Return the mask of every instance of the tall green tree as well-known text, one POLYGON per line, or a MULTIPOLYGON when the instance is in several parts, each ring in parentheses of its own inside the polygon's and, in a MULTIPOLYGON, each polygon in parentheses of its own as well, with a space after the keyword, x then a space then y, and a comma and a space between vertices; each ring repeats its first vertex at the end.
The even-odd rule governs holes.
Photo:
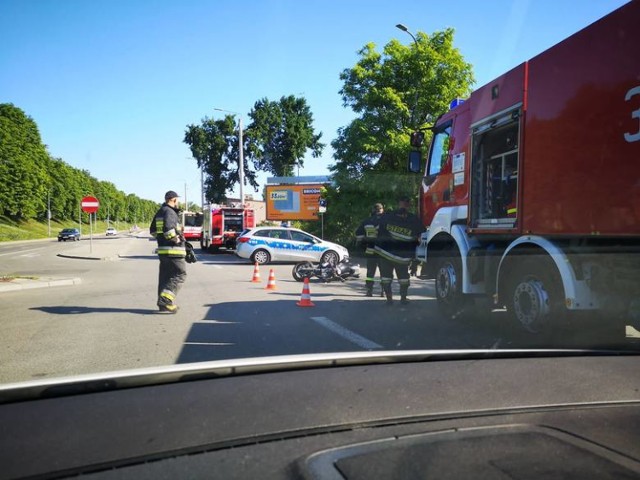
POLYGON ((246 135, 248 146, 248 154, 251 158, 257 170, 269 172, 277 176, 290 176, 294 174, 294 168, 303 166, 305 153, 310 150, 313 158, 320 156, 325 145, 320 142, 323 133, 315 133, 313 125, 313 115, 304 97, 282 96, 279 101, 271 101, 264 98, 255 103, 249 115, 251 122, 246 131, 246 135))
POLYGON ((46 169, 49 156, 45 146, 42 142, 38 128, 35 122, 20 109, 11 104, 0 104, 0 180, 0 207, 4 214, 18 219, 42 216, 46 211, 47 191, 50 180, 46 169))
POLYGON ((335 163, 331 167, 334 182, 327 194, 329 205, 325 230, 333 238, 347 242, 358 222, 367 215, 375 202, 384 202, 388 208, 395 208, 396 197, 401 194, 417 197, 419 178, 405 172, 410 147, 410 133, 432 124, 438 116, 446 111, 451 99, 468 96, 474 80, 472 69, 455 46, 453 28, 428 34, 418 31, 416 42, 405 45, 394 39, 379 52, 373 43, 366 44, 358 53, 360 57, 355 66, 342 72, 340 78, 344 83, 340 92, 344 106, 352 109, 358 115, 351 123, 339 129, 337 138, 333 142, 335 163))
MULTIPOLYGON (((199 168, 203 168, 205 173, 205 195, 208 200, 214 202, 223 202, 226 198, 226 194, 239 180, 239 165, 238 130, 234 117, 227 114, 223 119, 216 120, 205 117, 200 125, 188 124, 183 141, 190 147, 192 155, 196 160, 199 168)), ((244 168, 245 182, 257 189, 257 184, 254 171, 250 169, 246 157, 243 162, 244 168)))

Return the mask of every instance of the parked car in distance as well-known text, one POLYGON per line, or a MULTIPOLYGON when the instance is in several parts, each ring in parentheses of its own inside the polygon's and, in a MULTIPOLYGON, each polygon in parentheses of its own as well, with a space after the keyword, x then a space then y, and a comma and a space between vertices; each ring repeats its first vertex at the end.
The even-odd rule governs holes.
POLYGON ((58 241, 65 241, 69 240, 78 241, 80 240, 81 235, 79 230, 75 228, 67 228, 59 232, 58 237, 58 241))
POLYGON ((115 228, 111 227, 110 227, 106 229, 106 236, 113 236, 117 235, 117 231, 115 228))
POLYGON ((271 262, 300 262, 304 261, 337 263, 342 260, 349 257, 349 251, 343 246, 323 240, 299 229, 278 227, 256 227, 243 232, 237 239, 236 255, 242 258, 248 259, 255 263, 264 264, 271 262))

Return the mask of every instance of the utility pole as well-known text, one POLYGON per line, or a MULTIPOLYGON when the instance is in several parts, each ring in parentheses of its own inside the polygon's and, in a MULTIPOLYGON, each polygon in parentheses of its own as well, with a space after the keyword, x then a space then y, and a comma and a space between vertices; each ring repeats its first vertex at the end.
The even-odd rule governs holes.
POLYGON ((205 200, 204 187, 204 167, 202 167, 201 170, 201 207, 203 213, 204 211, 205 200))
MULTIPOLYGON (((419 53, 419 46, 418 42, 416 38, 406 26, 402 24, 397 24, 395 27, 411 36, 416 47, 416 55, 420 54, 419 53)), ((417 122, 417 119, 415 117, 417 107, 418 97, 418 92, 417 87, 415 90, 413 107, 412 108, 411 118, 412 122, 417 122)))
POLYGON ((239 180, 240 184, 239 188, 240 198, 240 202, 243 209, 244 207, 244 166, 243 143, 243 127, 242 118, 243 117, 239 116, 239 180))
POLYGON ((50 189, 48 192, 48 205, 47 209, 48 229, 48 237, 52 236, 51 235, 51 214, 50 195, 50 189))

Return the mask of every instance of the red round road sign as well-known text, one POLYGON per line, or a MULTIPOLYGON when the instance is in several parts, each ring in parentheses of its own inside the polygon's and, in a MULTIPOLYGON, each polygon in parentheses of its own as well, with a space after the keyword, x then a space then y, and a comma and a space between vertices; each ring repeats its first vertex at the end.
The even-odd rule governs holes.
POLYGON ((87 196, 82 198, 81 205, 82 210, 87 213, 94 213, 98 210, 99 204, 98 199, 92 196, 87 196))

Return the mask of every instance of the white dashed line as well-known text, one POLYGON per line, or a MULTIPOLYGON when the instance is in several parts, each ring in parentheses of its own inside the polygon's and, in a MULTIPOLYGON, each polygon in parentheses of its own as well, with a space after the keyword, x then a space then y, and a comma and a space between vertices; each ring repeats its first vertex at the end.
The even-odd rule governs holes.
POLYGON ((45 247, 41 247, 39 248, 29 249, 9 252, 3 253, 0 254, 0 256, 13 255, 17 255, 24 256, 20 254, 23 254, 27 252, 31 252, 41 250, 45 247))
POLYGON ((325 317, 311 317, 312 320, 349 341, 363 348, 371 350, 372 349, 382 349, 382 346, 338 324, 325 317))

